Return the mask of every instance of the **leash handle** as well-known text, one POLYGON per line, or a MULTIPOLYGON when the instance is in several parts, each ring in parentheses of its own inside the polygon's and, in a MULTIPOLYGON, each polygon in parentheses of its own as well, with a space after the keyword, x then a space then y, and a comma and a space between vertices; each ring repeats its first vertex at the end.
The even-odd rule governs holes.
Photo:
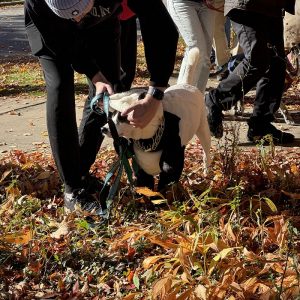
POLYGON ((100 102, 103 102, 104 94, 105 93, 98 93, 100 94, 96 94, 92 99, 90 103, 90 107, 92 111, 100 115, 104 114, 103 113, 103 109, 99 106, 100 102))

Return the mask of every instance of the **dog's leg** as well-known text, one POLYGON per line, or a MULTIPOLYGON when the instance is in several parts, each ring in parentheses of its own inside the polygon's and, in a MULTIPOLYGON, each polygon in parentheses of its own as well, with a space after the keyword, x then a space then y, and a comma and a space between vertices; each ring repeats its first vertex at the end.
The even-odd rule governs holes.
POLYGON ((181 176, 183 170, 184 164, 184 157, 185 147, 183 146, 176 149, 172 149, 172 151, 170 152, 163 151, 161 158, 160 164, 162 172, 160 174, 158 186, 158 191, 160 191, 166 187, 171 183, 177 183, 179 180, 181 176))
POLYGON ((196 133, 196 135, 199 139, 204 151, 204 153, 203 160, 205 169, 204 169, 206 174, 209 166, 211 162, 210 152, 211 142, 211 136, 208 124, 206 117, 204 118, 202 118, 201 121, 200 125, 196 133))
POLYGON ((152 190, 154 190, 154 179, 152 175, 147 174, 144 170, 140 168, 137 173, 136 175, 137 179, 136 182, 136 186, 141 187, 147 187, 152 190))

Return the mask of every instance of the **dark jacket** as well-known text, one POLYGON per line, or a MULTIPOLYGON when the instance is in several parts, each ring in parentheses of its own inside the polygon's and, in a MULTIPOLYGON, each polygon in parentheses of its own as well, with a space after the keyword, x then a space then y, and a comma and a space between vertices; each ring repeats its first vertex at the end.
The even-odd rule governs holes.
MULTIPOLYGON (((106 7, 105 11, 110 11, 111 14, 103 16, 99 15, 99 22, 91 28, 88 26, 80 26, 74 21, 61 18, 55 15, 46 4, 44 0, 25 0, 25 25, 32 53, 37 56, 48 56, 60 60, 69 61, 75 71, 85 74, 91 79, 99 70, 91 51, 90 51, 86 37, 91 35, 86 34, 87 30, 93 30, 94 35, 93 39, 102 39, 97 36, 97 27, 114 18, 121 12, 120 4, 121 0, 96 0, 92 11, 96 11, 100 7, 106 7)), ((161 0, 128 0, 128 5, 137 15, 140 21, 143 38, 148 69, 151 75, 152 84, 158 86, 166 86, 171 75, 174 67, 178 34, 175 26, 164 6, 161 0)), ((105 47, 105 41, 103 41, 103 47, 105 47)))
POLYGON ((270 16, 274 17, 278 17, 282 16, 282 10, 286 11, 292 14, 295 14, 295 0, 225 0, 224 11, 225 16, 233 9, 239 9, 259 13, 270 16))

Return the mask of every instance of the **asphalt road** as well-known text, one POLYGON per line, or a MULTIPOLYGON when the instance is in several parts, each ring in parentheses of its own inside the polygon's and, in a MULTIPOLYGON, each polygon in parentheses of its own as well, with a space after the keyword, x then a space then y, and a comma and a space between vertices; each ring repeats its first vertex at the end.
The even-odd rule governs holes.
POLYGON ((24 18, 23 5, 17 5, 15 6, 0 7, 0 59, 10 56, 14 56, 19 55, 19 56, 26 55, 30 55, 30 49, 29 45, 25 31, 24 22, 24 18))

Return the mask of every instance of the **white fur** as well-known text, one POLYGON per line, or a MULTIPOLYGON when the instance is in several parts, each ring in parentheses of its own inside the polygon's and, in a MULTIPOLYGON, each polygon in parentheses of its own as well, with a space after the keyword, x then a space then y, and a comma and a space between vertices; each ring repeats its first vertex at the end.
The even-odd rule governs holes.
MULTIPOLYGON (((180 118, 179 131, 182 146, 187 145, 194 135, 198 136, 204 151, 203 160, 206 172, 211 160, 210 156, 211 136, 207 120, 206 109, 203 94, 195 87, 189 84, 194 84, 196 67, 200 57, 199 49, 195 47, 189 51, 188 64, 188 70, 185 77, 182 82, 168 88, 165 92, 164 98, 154 117, 148 125, 143 129, 134 127, 127 123, 119 123, 115 117, 114 121, 119 135, 127 138, 131 138, 135 140, 151 138, 155 133, 163 117, 163 110, 172 113, 180 118)), ((161 171, 159 164, 162 151, 152 152, 144 152, 134 144, 134 150, 137 162, 142 169, 147 173, 151 175, 158 175, 161 171)), ((128 92, 114 95, 111 98, 110 106, 117 111, 122 111, 138 99, 141 89, 133 89, 128 92)))
MULTIPOLYGON (((147 126, 143 129, 134 127, 127 123, 119 123, 115 117, 114 121, 119 135, 136 140, 149 138, 153 136, 162 120, 163 114, 163 110, 172 113, 180 118, 179 127, 179 134, 182 146, 188 144, 195 134, 199 138, 205 153, 204 158, 205 167, 207 168, 210 163, 210 157, 209 153, 211 142, 211 138, 206 115, 206 110, 202 93, 195 87, 187 84, 186 84, 177 84, 168 88, 165 92, 164 98, 155 116, 147 126)), ((160 160, 161 152, 144 152, 136 146, 134 146, 134 150, 138 164, 147 173, 151 175, 155 175, 160 173, 159 160, 160 160)), ((138 99, 138 94, 135 93, 129 96, 128 94, 119 100, 121 104, 119 108, 114 102, 113 107, 119 111, 125 109, 138 99)))

